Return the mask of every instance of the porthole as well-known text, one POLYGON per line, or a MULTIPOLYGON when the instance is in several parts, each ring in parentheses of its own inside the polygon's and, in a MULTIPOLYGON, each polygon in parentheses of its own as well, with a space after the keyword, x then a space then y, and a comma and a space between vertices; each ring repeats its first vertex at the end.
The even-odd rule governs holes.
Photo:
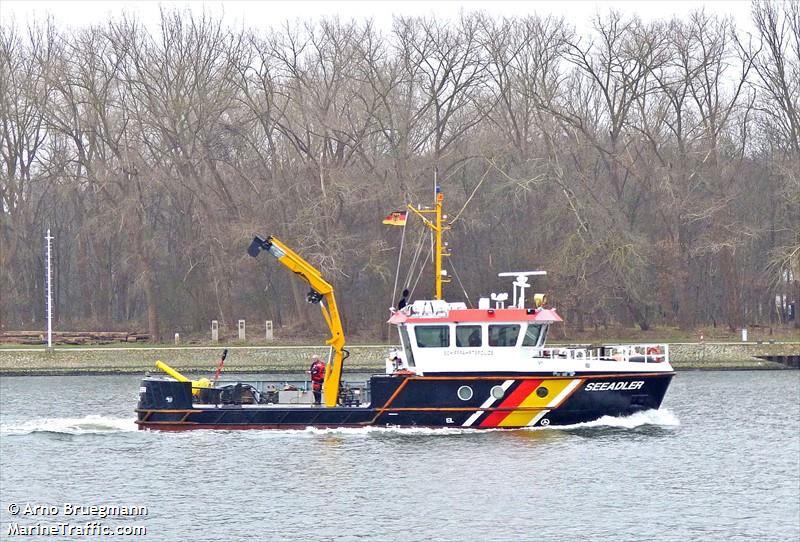
POLYGON ((504 397, 505 393, 505 391, 502 386, 497 385, 492 387, 490 392, 492 397, 496 399, 500 399, 504 397))
POLYGON ((542 387, 537 388, 536 393, 538 397, 543 398, 547 396, 549 392, 549 391, 546 387, 542 386, 542 387))
POLYGON ((473 391, 471 387, 466 385, 460 387, 457 392, 458 397, 463 401, 469 401, 473 396, 473 391))

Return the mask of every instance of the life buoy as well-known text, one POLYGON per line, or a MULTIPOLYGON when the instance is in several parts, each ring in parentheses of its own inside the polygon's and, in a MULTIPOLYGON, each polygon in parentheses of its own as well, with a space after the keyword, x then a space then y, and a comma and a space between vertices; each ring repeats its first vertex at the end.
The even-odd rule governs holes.
POLYGON ((662 352, 660 348, 656 346, 652 346, 647 348, 646 353, 647 356, 655 358, 659 358, 662 356, 662 352))

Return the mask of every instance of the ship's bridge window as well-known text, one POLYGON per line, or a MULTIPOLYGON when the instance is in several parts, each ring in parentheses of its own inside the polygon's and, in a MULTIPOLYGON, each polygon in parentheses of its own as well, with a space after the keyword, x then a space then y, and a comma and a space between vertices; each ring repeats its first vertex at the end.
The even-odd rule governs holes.
POLYGON ((482 347, 481 326, 479 325, 457 325, 455 329, 456 339, 456 347, 482 347))
POLYGON ((526 331, 522 344, 522 346, 527 347, 533 347, 537 346, 540 338, 543 326, 540 324, 529 324, 526 331))
POLYGON ((405 325, 399 325, 398 328, 402 348, 406 358, 406 361, 409 367, 415 367, 415 362, 411 345, 409 338, 408 332, 405 325))
POLYGON ((449 326, 445 325, 419 325, 414 328, 417 344, 421 348, 434 348, 449 347, 450 343, 449 330, 449 326))
POLYGON ((515 346, 518 338, 521 326, 518 324, 497 324, 497 325, 488 325, 489 337, 489 345, 495 347, 511 347, 515 346))

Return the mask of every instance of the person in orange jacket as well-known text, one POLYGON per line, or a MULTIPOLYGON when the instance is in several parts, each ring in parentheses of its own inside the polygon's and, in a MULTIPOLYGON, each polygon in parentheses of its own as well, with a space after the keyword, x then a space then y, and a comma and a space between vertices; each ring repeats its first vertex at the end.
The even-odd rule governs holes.
POLYGON ((314 404, 318 405, 321 404, 322 387, 325 377, 325 371, 326 367, 325 364, 318 355, 312 355, 312 363, 309 371, 311 379, 314 398, 314 404))

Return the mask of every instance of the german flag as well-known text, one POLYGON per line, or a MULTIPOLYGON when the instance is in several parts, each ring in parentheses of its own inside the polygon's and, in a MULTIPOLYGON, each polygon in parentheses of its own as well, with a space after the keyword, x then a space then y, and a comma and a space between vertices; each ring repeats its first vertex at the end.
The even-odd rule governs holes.
POLYGON ((385 225, 402 226, 406 225, 407 215, 407 211, 393 211, 381 222, 385 225))

